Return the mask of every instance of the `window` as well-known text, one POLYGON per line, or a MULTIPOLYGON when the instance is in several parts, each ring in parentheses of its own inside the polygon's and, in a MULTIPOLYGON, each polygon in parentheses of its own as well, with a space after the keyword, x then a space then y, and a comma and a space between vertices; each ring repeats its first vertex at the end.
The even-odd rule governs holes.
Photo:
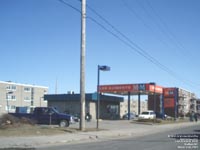
POLYGON ((14 113, 16 109, 16 106, 12 105, 8 105, 7 107, 6 105, 6 111, 8 111, 12 113, 14 113))
POLYGON ((142 112, 143 115, 149 115, 149 112, 142 112))
POLYGON ((7 95, 6 98, 8 100, 16 101, 16 96, 14 95, 7 95))
POLYGON ((44 94, 47 94, 47 90, 44 90, 44 94))
POLYGON ((16 91, 17 87, 14 85, 10 85, 6 87, 7 90, 16 91))
POLYGON ((24 97, 24 101, 31 101, 31 98, 27 96, 28 97, 24 97))
POLYGON ((31 92, 31 88, 29 87, 24 87, 24 91, 27 92, 31 92))
POLYGON ((117 105, 107 105, 107 113, 109 113, 118 114, 119 110, 119 106, 117 105))

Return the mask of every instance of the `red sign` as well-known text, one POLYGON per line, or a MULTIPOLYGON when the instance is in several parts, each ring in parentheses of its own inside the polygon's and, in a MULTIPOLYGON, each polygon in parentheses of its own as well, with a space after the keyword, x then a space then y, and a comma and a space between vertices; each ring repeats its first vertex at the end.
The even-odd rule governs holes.
POLYGON ((167 97, 174 97, 175 95, 175 88, 164 88, 164 96, 167 97))
POLYGON ((164 108, 172 108, 176 105, 173 104, 175 103, 174 98, 164 98, 164 108))
POLYGON ((100 92, 121 92, 132 91, 136 89, 135 85, 134 87, 133 84, 120 84, 118 85, 101 85, 99 88, 100 92))
POLYGON ((147 84, 146 86, 147 90, 154 93, 154 92, 162 94, 163 92, 163 88, 160 86, 147 84), (155 91, 154 89, 155 87, 155 91))
POLYGON ((163 88, 159 86, 155 85, 154 87, 154 85, 146 84, 118 84, 114 85, 100 85, 99 87, 99 91, 104 93, 109 92, 109 93, 114 92, 112 93, 123 92, 136 92, 134 93, 141 92, 155 92, 161 94, 163 93, 163 88), (155 91, 154 89, 155 87, 155 91))

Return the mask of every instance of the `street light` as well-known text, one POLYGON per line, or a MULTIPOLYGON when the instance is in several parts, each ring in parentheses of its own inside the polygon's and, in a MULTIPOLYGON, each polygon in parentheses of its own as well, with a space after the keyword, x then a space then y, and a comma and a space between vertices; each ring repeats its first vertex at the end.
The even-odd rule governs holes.
POLYGON ((97 81, 97 127, 96 127, 98 130, 99 126, 99 122, 100 110, 99 106, 100 108, 100 102, 99 91, 100 77, 100 71, 110 71, 110 67, 108 66, 104 66, 106 65, 102 66, 98 65, 97 81))

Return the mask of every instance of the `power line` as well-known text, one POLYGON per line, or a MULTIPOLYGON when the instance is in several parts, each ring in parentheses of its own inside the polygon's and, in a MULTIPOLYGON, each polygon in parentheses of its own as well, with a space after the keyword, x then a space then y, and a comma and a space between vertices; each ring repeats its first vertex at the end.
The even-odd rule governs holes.
POLYGON ((183 48, 184 50, 184 46, 181 44, 183 43, 181 43, 177 40, 175 35, 170 31, 166 23, 165 22, 160 16, 154 8, 149 1, 150 0, 146 0, 147 4, 148 4, 152 11, 158 19, 165 29, 167 31, 169 39, 176 44, 179 48, 183 48))
POLYGON ((166 42, 161 38, 157 36, 157 34, 153 28, 145 22, 145 20, 133 9, 134 8, 130 6, 125 0, 121 0, 121 1, 126 9, 130 11, 132 15, 133 13, 134 17, 135 15, 137 19, 140 20, 140 21, 144 26, 145 27, 153 33, 154 34, 150 34, 153 36, 162 43, 168 47, 169 47, 168 43, 166 42))
MULTIPOLYGON (((178 41, 176 37, 173 33, 173 32, 170 31, 166 23, 162 17, 160 17, 159 13, 156 13, 158 12, 154 9, 149 0, 144 1, 146 2, 154 14, 158 19, 160 23, 161 24, 157 23, 156 23, 157 25, 168 38, 171 42, 176 48, 175 50, 183 57, 187 58, 188 59, 183 59, 186 60, 182 62, 186 62, 191 64, 191 60, 190 62, 188 58, 192 59, 190 56, 192 55, 188 55, 189 53, 190 52, 186 50, 182 43, 179 41, 178 41), (187 51, 187 53, 185 52, 187 51)), ((188 82, 193 84, 194 85, 199 85, 191 81, 187 80, 188 82)), ((145 8, 145 7, 142 6, 145 11, 148 15, 150 15, 145 8)))
POLYGON ((60 2, 66 5, 76 11, 80 13, 81 15, 81 11, 80 10, 69 3, 63 0, 57 0, 60 2))
POLYGON ((124 34, 114 26, 107 20, 96 11, 88 5, 87 4, 87 8, 88 8, 93 12, 101 19, 107 24, 117 33, 122 36, 125 40, 124 40, 121 38, 116 34, 107 29, 106 27, 101 24, 95 19, 91 17, 86 17, 90 19, 106 31, 111 34, 126 45, 128 46, 139 54, 144 57, 152 63, 160 68, 165 71, 174 76, 175 76, 175 73, 171 70, 162 64, 157 60, 154 58, 140 47, 124 34), (127 40, 128 42, 124 41, 127 40))
MULTIPOLYGON (((135 43, 129 38, 119 30, 107 20, 96 11, 88 5, 87 6, 88 10, 89 9, 95 14, 109 26, 110 26, 113 31, 107 28, 92 17, 88 16, 86 18, 90 19, 92 21, 104 30, 119 40, 133 50, 155 65, 162 70, 166 72, 170 75, 174 77, 176 79, 182 82, 191 86, 194 84, 189 81, 184 80, 183 78, 178 75, 173 71, 166 66, 160 63, 159 61, 149 54, 139 46, 135 43), (115 33, 113 32, 114 30, 115 32, 115 33)), ((59 1, 75 10, 76 11, 80 13, 81 13, 80 10, 75 7, 69 3, 63 0, 59 0, 59 1)), ((77 0, 79 1, 81 0, 77 0)))
MULTIPOLYGON (((169 39, 170 43, 172 43, 175 47, 175 51, 180 55, 183 57, 187 58, 191 55, 188 55, 188 53, 185 53, 185 49, 183 45, 180 41, 178 41, 176 37, 169 29, 163 18, 160 17, 160 16, 148 0, 145 1, 151 10, 154 15, 158 20, 157 20, 151 16, 149 12, 147 10, 141 3, 141 1, 135 1, 139 3, 142 8, 149 17, 151 17, 152 20, 154 20, 155 25, 158 27, 163 34, 164 35, 169 39), (181 49, 183 50, 180 50, 181 49)), ((191 62, 189 61, 188 61, 189 63, 191 62)))
MULTIPOLYGON (((90 17, 91 20, 97 24, 102 28, 111 34, 122 42, 128 46, 133 50, 137 52, 139 54, 144 57, 152 63, 169 74, 174 77, 179 79, 179 81, 181 77, 180 77, 174 72, 170 69, 164 65, 162 64, 156 59, 148 53, 135 43, 129 38, 119 30, 107 20, 96 11, 94 9, 87 5, 87 9, 88 8, 93 12, 108 25, 117 33, 122 36, 125 40, 124 40, 114 33, 109 30, 104 26, 97 21, 97 20, 90 17)), ((185 83, 185 80, 181 79, 181 81, 185 83)), ((192 83, 188 81, 188 83, 186 84, 188 84, 192 83)))

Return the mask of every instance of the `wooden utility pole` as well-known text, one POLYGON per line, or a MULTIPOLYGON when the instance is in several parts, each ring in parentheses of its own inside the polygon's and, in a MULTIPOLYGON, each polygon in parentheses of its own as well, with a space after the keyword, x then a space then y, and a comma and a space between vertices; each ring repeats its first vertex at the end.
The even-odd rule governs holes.
POLYGON ((81 0, 81 47, 80 70, 80 108, 81 106, 80 111, 80 130, 85 130, 85 56, 86 34, 86 0, 81 0))

